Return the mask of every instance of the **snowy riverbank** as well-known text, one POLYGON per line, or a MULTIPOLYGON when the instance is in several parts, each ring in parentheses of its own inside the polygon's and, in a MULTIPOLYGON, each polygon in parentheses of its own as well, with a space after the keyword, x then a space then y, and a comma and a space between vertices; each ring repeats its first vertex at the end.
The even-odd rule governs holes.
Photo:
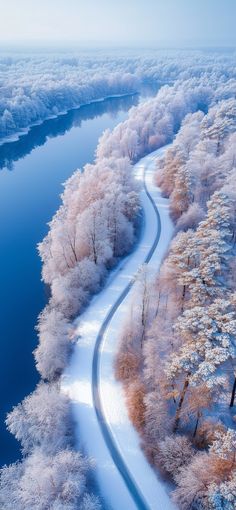
POLYGON ((11 135, 2 137, 0 140, 0 147, 5 144, 15 142, 29 133, 32 128, 36 126, 40 126, 49 120, 55 119, 67 115, 71 111, 75 110, 79 110, 80 108, 94 104, 103 102, 110 99, 116 99, 128 97, 133 96, 140 93, 136 91, 120 94, 112 94, 82 103, 64 110, 59 112, 54 115, 52 114, 42 119, 30 124, 27 128, 22 128, 17 132, 11 135))
MULTIPOLYGON (((62 383, 62 391, 68 393, 73 403, 73 409, 76 422, 76 435, 79 447, 83 446, 86 452, 95 459, 97 467, 97 480, 103 496, 114 510, 124 508, 131 510, 137 507, 118 469, 113 461, 103 437, 96 415, 93 402, 92 381, 93 375, 92 371, 94 348, 98 333, 106 317, 129 282, 133 277, 151 249, 156 237, 158 226, 158 219, 152 204, 144 189, 141 193, 142 203, 145 214, 145 224, 142 237, 136 250, 122 262, 116 270, 112 272, 105 288, 100 294, 94 297, 89 307, 79 319, 77 331, 78 341, 69 365, 63 376, 62 383)), ((99 387, 104 415, 113 439, 129 473, 148 509, 172 509, 173 505, 170 500, 163 483, 157 479, 139 446, 139 437, 130 422, 127 413, 121 386, 114 380, 113 367, 114 356, 117 350, 117 339, 119 332, 119 326, 123 320, 129 297, 128 295, 116 311, 105 333, 101 347, 99 372, 100 376, 99 387)), ((146 173, 146 186, 158 209, 160 216, 161 227, 160 238, 149 264, 156 271, 167 248, 172 234, 172 226, 168 213, 168 201, 162 198, 159 190, 152 185, 156 158, 162 154, 166 148, 162 148, 139 161, 135 168, 137 179, 143 179, 144 169, 146 173)))

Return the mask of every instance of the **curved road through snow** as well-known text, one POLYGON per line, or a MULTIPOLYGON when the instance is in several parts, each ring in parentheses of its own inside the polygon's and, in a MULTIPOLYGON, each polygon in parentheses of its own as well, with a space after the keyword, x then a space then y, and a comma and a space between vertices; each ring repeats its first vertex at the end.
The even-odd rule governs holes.
POLYGON ((162 198, 160 191, 153 184, 156 159, 161 156, 166 148, 162 148, 140 160, 135 167, 136 178, 144 183, 141 197, 145 218, 142 236, 135 251, 124 260, 111 274, 104 290, 94 297, 87 310, 79 317, 77 329, 78 341, 69 365, 63 376, 62 389, 71 397, 75 417, 78 447, 84 447, 85 451, 95 459, 96 463, 97 480, 108 507, 114 510, 171 510, 175 507, 171 502, 164 484, 159 480, 147 461, 139 445, 139 437, 129 420, 121 385, 114 380, 113 364, 118 345, 119 327, 125 319, 131 289, 134 282, 133 278, 142 263, 148 263, 156 272, 172 236, 172 226, 168 212, 168 201, 162 198))
MULTIPOLYGON (((119 451, 108 426, 106 421, 106 417, 104 413, 103 408, 100 387, 100 365, 99 360, 101 348, 101 344, 104 338, 104 335, 114 315, 134 284, 133 278, 127 285, 112 307, 104 321, 97 337, 94 352, 92 371, 92 383, 93 401, 95 410, 102 433, 110 452, 114 462, 117 468, 121 474, 128 489, 133 498, 138 509, 143 510, 149 510, 149 506, 136 484, 119 451)), ((143 175, 144 179, 144 189, 152 205, 156 215, 157 223, 156 235, 153 244, 145 258, 144 263, 149 263, 160 239, 161 231, 161 225, 160 214, 154 201, 147 188, 145 178, 147 168, 144 167, 143 175)))

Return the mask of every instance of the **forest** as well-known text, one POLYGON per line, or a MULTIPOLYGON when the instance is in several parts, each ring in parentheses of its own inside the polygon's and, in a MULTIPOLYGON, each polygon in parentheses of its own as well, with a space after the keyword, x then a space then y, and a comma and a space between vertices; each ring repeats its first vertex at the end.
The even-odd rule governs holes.
POLYGON ((59 67, 57 57, 44 68, 42 84, 35 90, 34 78, 46 61, 28 59, 22 67, 22 58, 0 60, 1 71, 11 70, 4 82, 5 92, 0 101, 1 136, 8 135, 60 111, 103 96, 138 90, 142 81, 174 81, 161 87, 155 97, 132 108, 126 121, 120 124, 111 132, 107 130, 99 140, 94 163, 77 170, 65 184, 60 207, 50 222, 47 235, 38 247, 43 266, 42 279, 50 289, 50 301, 39 316, 37 327, 39 342, 34 354, 41 381, 35 390, 8 414, 6 422, 8 429, 21 443, 23 460, 2 469, 0 497, 4 510, 43 510, 47 508, 55 510, 100 510, 102 504, 94 489, 93 476, 94 462, 74 448, 73 420, 69 399, 60 392, 60 379, 76 341, 73 322, 89 304, 91 297, 102 289, 110 272, 124 256, 130 253, 139 239, 142 216, 138 185, 132 173, 132 166, 143 156, 167 144, 172 144, 157 166, 156 182, 170 202, 170 213, 175 226, 174 237, 158 274, 149 274, 145 265, 140 272, 134 287, 131 307, 121 333, 115 368, 117 378, 124 386, 130 417, 140 434, 143 448, 152 465, 174 484, 173 498, 182 510, 234 510, 236 470, 236 434, 234 414, 236 343, 235 218, 236 204, 235 173, 236 79, 231 56, 222 63, 221 56, 205 56, 199 51, 191 66, 192 56, 185 54, 177 66, 177 55, 161 56, 158 62, 150 57, 122 59, 101 59, 88 67, 88 57, 81 60, 64 58, 59 67), (28 67, 32 70, 27 79, 23 72, 28 67), (114 66, 118 74, 110 74, 114 66), (78 86, 78 74, 82 77, 78 86))
POLYGON ((141 56, 137 56, 137 52, 130 50, 124 54, 121 50, 115 52, 85 51, 78 53, 46 54, 31 54, 4 52, 0 56, 0 140, 27 130, 32 125, 81 105, 109 96, 139 92, 145 84, 160 86, 167 83, 173 83, 178 79, 183 80, 203 77, 207 80, 211 77, 217 84, 236 77, 234 62, 234 55, 230 53, 222 55, 219 51, 213 54, 198 50, 190 51, 179 50, 157 51, 141 50, 141 56))
POLYGON ((219 102, 209 109, 208 113, 196 112, 186 116, 172 146, 158 163, 156 174, 156 182, 170 201, 170 213, 175 225, 175 234, 158 275, 149 275, 145 265, 137 277, 127 321, 123 326, 118 354, 115 362, 116 376, 124 385, 130 417, 141 435, 143 447, 152 464, 176 484, 172 496, 180 509, 224 509, 231 510, 235 509, 236 450, 235 405, 236 316, 235 247, 236 178, 235 155, 236 99, 228 99, 219 102))

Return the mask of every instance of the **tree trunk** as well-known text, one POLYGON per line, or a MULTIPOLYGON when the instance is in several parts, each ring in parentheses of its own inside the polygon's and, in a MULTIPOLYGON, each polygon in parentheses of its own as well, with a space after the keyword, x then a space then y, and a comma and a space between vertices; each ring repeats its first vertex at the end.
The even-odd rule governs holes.
POLYGON ((145 335, 145 331, 143 330, 140 343, 141 351, 143 350, 143 346, 145 335))
POLYGON ((167 293, 167 296, 165 306, 165 312, 164 310, 165 316, 165 322, 166 320, 167 315, 168 301, 168 297, 169 297, 167 293))
POLYGON ((72 268, 71 267, 68 262, 67 259, 64 247, 62 247, 64 258, 65 261, 68 269, 72 268))
POLYGON ((148 302, 148 292, 147 288, 146 275, 145 276, 144 287, 142 299, 142 313, 141 318, 142 328, 141 347, 141 351, 143 347, 143 343, 146 331, 147 316, 148 302))
POLYGON ((116 256, 116 252, 117 240, 117 222, 115 218, 114 221, 114 231, 113 246, 113 255, 116 256))
POLYGON ((141 345, 141 352, 143 348, 143 344, 145 333, 145 311, 144 298, 143 296, 142 309, 142 316, 141 320, 142 328, 142 333, 140 345, 141 345))
POLYGON ((173 430, 173 431, 175 434, 177 430, 179 425, 180 420, 180 416, 184 400, 189 384, 189 380, 190 372, 189 372, 186 377, 182 391, 180 397, 176 412, 173 430))
POLYGON ((73 246, 72 242, 71 241, 70 239, 69 243, 73 254, 75 259, 75 262, 78 262, 77 255, 74 247, 73 246))
MULTIPOLYGON (((174 393, 175 388, 173 382, 171 386, 173 390, 174 393)), ((174 395, 173 396, 173 400, 176 405, 176 399, 174 395)))
POLYGON ((182 297, 182 302, 181 311, 183 314, 184 308, 184 304, 186 291, 186 287, 184 284, 183 288, 182 297))
POLYGON ((94 262, 97 266, 97 256, 96 252, 95 243, 93 243, 93 254, 94 262))
POLYGON ((197 417, 197 418, 194 431, 193 436, 194 439, 196 436, 199 423, 200 418, 201 416, 201 414, 198 410, 197 417))
POLYGON ((159 311, 160 299, 160 292, 159 290, 158 296, 158 300, 157 307, 155 315, 156 318, 157 316, 159 311))
POLYGON ((236 390, 236 378, 235 376, 233 387, 231 396, 230 407, 233 407, 234 405, 235 396, 236 390))

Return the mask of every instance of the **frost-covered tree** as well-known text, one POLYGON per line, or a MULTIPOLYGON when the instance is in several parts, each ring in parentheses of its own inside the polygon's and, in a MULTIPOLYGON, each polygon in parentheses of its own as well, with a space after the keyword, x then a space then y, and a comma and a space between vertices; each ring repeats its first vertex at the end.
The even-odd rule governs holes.
MULTIPOLYGON (((144 426, 145 437, 147 444, 146 449, 152 450, 152 458, 154 462, 160 439, 164 439, 165 435, 171 432, 171 421, 169 418, 165 395, 162 387, 160 391, 160 386, 151 391, 145 394, 144 401, 145 408, 144 411, 144 416, 145 428, 144 426)), ((158 461, 158 457, 156 460, 158 461)))
POLYGON ((43 379, 53 380, 61 374, 67 363, 71 347, 71 331, 67 320, 61 312, 55 308, 50 308, 48 305, 40 315, 37 328, 39 335, 39 343, 34 352, 36 362, 36 366, 43 379))
POLYGON ((136 317, 138 318, 140 330, 140 346, 142 351, 149 314, 150 295, 150 291, 148 281, 148 270, 146 265, 143 265, 138 273, 136 282, 135 287, 134 295, 133 300, 134 298, 136 317))
POLYGON ((187 211, 192 201, 191 185, 190 176, 188 170, 185 166, 181 166, 177 173, 176 172, 175 178, 174 189, 170 196, 170 213, 172 217, 175 221, 184 213, 187 211))
POLYGON ((225 509, 230 510, 235 507, 234 489, 236 461, 235 463, 236 432, 230 429, 223 432, 216 432, 216 437, 211 446, 208 453, 199 453, 194 456, 187 469, 183 466, 175 476, 178 487, 174 492, 174 499, 178 504, 182 510, 194 509, 213 510, 225 509))
POLYGON ((209 510, 208 485, 210 485, 211 481, 220 478, 217 474, 216 468, 214 463, 210 462, 208 454, 204 452, 205 453, 197 453, 193 458, 192 462, 187 466, 183 466, 175 476, 175 480, 178 485, 173 494, 174 501, 181 510, 209 510))
POLYGON ((228 510, 232 510, 235 508, 236 494, 236 433, 233 429, 228 429, 224 432, 220 432, 216 433, 216 437, 212 445, 209 450, 210 455, 217 462, 218 459, 219 470, 222 474, 220 482, 216 483, 214 479, 208 488, 209 496, 209 507, 213 510, 217 510, 221 509, 228 510))
POLYGON ((158 160, 157 164, 156 183, 160 186, 164 196, 169 197, 174 190, 175 177, 180 168, 183 163, 181 159, 181 155, 175 155, 174 150, 170 148, 166 152, 164 158, 160 160, 158 160))
POLYGON ((223 300, 217 299, 212 304, 207 307, 195 307, 185 311, 181 317, 177 321, 174 327, 175 334, 181 338, 181 346, 178 352, 174 353, 170 356, 170 360, 166 365, 166 372, 169 379, 174 380, 179 376, 183 381, 176 412, 174 430, 176 431, 178 427, 180 419, 180 415, 189 384, 197 385, 205 382, 210 387, 222 382, 221 377, 216 374, 218 368, 224 364, 227 360, 235 360, 236 356, 236 317, 234 309, 234 295, 232 300, 223 300))
POLYGON ((204 414, 208 415, 206 414, 213 408, 214 398, 218 397, 222 387, 216 386, 215 391, 211 388, 205 383, 195 386, 191 385, 186 396, 184 407, 181 414, 182 420, 190 426, 193 426, 192 438, 196 438, 199 429, 204 418, 204 414), (220 389, 217 391, 218 387, 220 389))
POLYGON ((204 210, 200 207, 198 203, 191 203, 188 208, 180 217, 177 221, 175 231, 177 232, 182 231, 186 231, 190 229, 196 230, 199 224, 203 219, 205 215, 204 210))
POLYGON ((223 481, 219 484, 212 483, 212 484, 209 488, 209 493, 208 504, 210 510, 235 510, 236 492, 236 470, 233 470, 231 475, 227 480, 223 481))
POLYGON ((192 459, 195 453, 193 448, 190 442, 186 436, 172 435, 173 436, 168 436, 163 440, 159 442, 158 447, 157 459, 160 464, 165 471, 173 476, 176 476, 180 468, 188 465, 192 459))
POLYGON ((210 453, 219 457, 233 462, 231 463, 236 463, 236 431, 232 429, 227 429, 226 431, 220 432, 216 432, 216 436, 209 450, 210 453))
POLYGON ((91 510, 99 510, 98 499, 90 497, 85 494, 86 488, 86 475, 90 467, 90 462, 78 453, 71 450, 63 450, 52 456, 46 454, 40 449, 36 448, 24 461, 12 465, 2 470, 0 484, 0 499, 1 505, 4 510, 11 510, 14 508, 21 510, 44 510, 48 508, 57 510, 62 509, 75 510, 79 507, 91 510))
POLYGON ((112 249, 110 245, 108 233, 107 219, 108 213, 102 201, 96 201, 79 216, 77 225, 80 232, 80 237, 78 242, 79 246, 79 251, 83 252, 83 256, 86 257, 91 258, 95 264, 106 263, 112 256, 112 249))
POLYGON ((36 446, 40 446, 42 450, 48 454, 52 454, 68 446, 72 441, 72 418, 68 400, 66 396, 60 393, 56 384, 50 384, 40 383, 34 392, 29 395, 8 414, 6 421, 8 429, 21 443, 24 454, 31 452, 36 446))
POLYGON ((195 264, 196 250, 196 245, 194 233, 190 228, 188 231, 179 233, 174 239, 171 244, 170 248, 170 252, 163 266, 167 268, 171 268, 170 275, 171 278, 174 279, 175 285, 175 291, 177 295, 179 294, 178 300, 180 301, 181 311, 183 311, 186 298, 186 294, 188 289, 188 281, 186 281, 186 277, 192 270, 195 264))
MULTIPOLYGON (((192 235, 191 243, 187 247, 186 253, 191 252, 188 258, 189 263, 186 267, 185 259, 185 255, 178 251, 178 245, 174 240, 173 247, 173 254, 171 254, 170 260, 176 263, 178 268, 177 280, 183 286, 184 294, 188 291, 190 301, 192 306, 200 304, 204 302, 208 303, 215 297, 219 297, 223 296, 222 276, 226 271, 228 259, 228 253, 231 248, 229 243, 230 235, 230 227, 228 198, 222 193, 216 192, 208 203, 208 212, 206 217, 203 221, 199 223, 196 233, 192 235)), ((183 233, 176 239, 181 241, 183 237, 183 233)))

